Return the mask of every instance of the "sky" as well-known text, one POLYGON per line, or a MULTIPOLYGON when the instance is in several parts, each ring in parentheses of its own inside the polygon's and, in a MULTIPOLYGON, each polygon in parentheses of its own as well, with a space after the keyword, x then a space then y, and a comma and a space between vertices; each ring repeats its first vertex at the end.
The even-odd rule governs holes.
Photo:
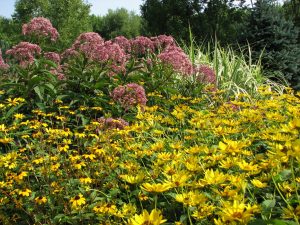
MULTIPOLYGON (((91 4, 91 14, 100 15, 105 15, 109 9, 125 8, 129 11, 133 11, 138 14, 140 14, 140 10, 139 8, 142 3, 142 0, 83 0, 86 2, 91 4)), ((14 8, 15 0, 0 0, 0 16, 3 16, 7 18, 10 18, 14 11, 14 8)))

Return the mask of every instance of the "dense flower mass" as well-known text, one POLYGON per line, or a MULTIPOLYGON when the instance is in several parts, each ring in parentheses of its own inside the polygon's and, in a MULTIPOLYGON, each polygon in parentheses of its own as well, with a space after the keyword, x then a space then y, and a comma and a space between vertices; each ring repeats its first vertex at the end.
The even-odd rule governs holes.
POLYGON ((44 55, 45 58, 54 62, 58 65, 60 64, 61 59, 59 54, 55 52, 45 52, 44 55))
POLYGON ((59 35, 59 34, 56 29, 52 26, 51 22, 47 19, 42 17, 35 17, 37 18, 33 18, 28 24, 24 24, 22 27, 22 31, 23 35, 35 35, 38 37, 50 37, 51 41, 56 41, 59 35))
POLYGON ((34 55, 38 55, 41 54, 41 49, 38 45, 29 43, 30 42, 20 42, 18 45, 14 46, 13 47, 13 48, 6 51, 6 54, 9 55, 13 56, 19 62, 21 66, 25 67, 30 64, 34 61, 34 55))
POLYGON ((193 66, 187 55, 186 55, 180 47, 174 46, 169 46, 169 47, 165 49, 162 53, 158 55, 158 58, 164 63, 172 66, 173 69, 177 72, 181 73, 185 75, 190 75, 194 72, 193 70, 193 66))
POLYGON ((201 65, 197 67, 196 67, 194 71, 194 72, 196 75, 196 79, 201 82, 205 83, 209 83, 214 84, 216 83, 216 74, 214 70, 210 67, 207 65, 201 65))
POLYGON ((6 63, 4 61, 2 57, 2 52, 0 48, 0 70, 5 70, 9 68, 9 65, 6 63))
POLYGON ((118 102, 126 109, 128 109, 132 107, 133 106, 139 105, 144 106, 146 105, 147 99, 144 88, 141 86, 135 83, 131 83, 123 86, 119 86, 114 89, 111 95, 114 100, 118 102))
POLYGON ((112 42, 117 44, 127 53, 131 51, 131 45, 130 40, 129 40, 123 36, 119 36, 115 37, 113 40, 112 38, 112 42))
POLYGON ((93 50, 90 52, 91 58, 93 61, 103 63, 101 64, 106 64, 106 63, 110 64, 110 68, 112 69, 111 74, 112 76, 115 73, 125 72, 125 64, 127 59, 126 55, 124 51, 119 45, 114 43, 111 41, 106 41, 103 45, 99 45, 95 46, 93 50))
POLYGON ((154 50, 154 44, 152 40, 150 38, 142 36, 139 36, 131 40, 131 53, 134 54, 138 55, 142 55, 148 52, 153 52, 154 50))
POLYGON ((171 46, 175 46, 176 44, 175 39, 171 36, 164 35, 160 35, 156 37, 151 37, 151 39, 153 42, 156 48, 160 49, 164 49, 169 47, 171 46))
POLYGON ((72 46, 71 50, 75 50, 83 53, 88 58, 89 58, 93 55, 94 51, 94 49, 104 44, 104 40, 98 33, 92 32, 86 32, 88 33, 84 33, 80 34, 78 38, 77 38, 72 46))

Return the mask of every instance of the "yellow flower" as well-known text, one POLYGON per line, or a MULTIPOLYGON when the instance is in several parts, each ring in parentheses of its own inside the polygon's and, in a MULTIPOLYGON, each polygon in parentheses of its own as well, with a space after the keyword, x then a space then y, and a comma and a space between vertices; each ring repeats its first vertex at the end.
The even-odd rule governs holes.
POLYGON ((18 119, 16 120, 21 119, 22 119, 26 116, 24 114, 16 113, 18 114, 14 114, 15 119, 18 119))
POLYGON ((40 196, 35 198, 35 202, 40 205, 46 203, 47 202, 47 198, 44 196, 40 196))
POLYGON ((128 224, 129 225, 144 225, 149 224, 154 225, 158 225, 162 224, 168 220, 162 218, 162 216, 160 210, 154 209, 153 209, 150 214, 145 210, 139 215, 136 214, 133 218, 129 219, 128 224))
POLYGON ((203 183, 207 185, 211 185, 220 184, 225 182, 227 178, 227 175, 222 173, 222 172, 217 171, 219 170, 213 171, 212 169, 210 170, 206 170, 205 172, 205 176, 203 180, 202 178, 202 182, 199 183, 203 183))
POLYGON ((153 192, 160 193, 164 192, 168 190, 172 187, 169 183, 159 183, 155 184, 145 183, 143 185, 142 183, 141 189, 142 189, 148 192, 153 192))
POLYGON ((250 182, 256 187, 259 188, 263 188, 268 186, 267 183, 262 183, 260 180, 254 179, 250 182))
POLYGON ((83 205, 85 205, 86 201, 86 200, 81 193, 80 194, 72 198, 71 198, 70 202, 72 203, 72 208, 77 208, 83 205))
POLYGON ((183 203, 184 205, 193 206, 199 205, 205 203, 207 199, 204 195, 197 192, 191 191, 190 192, 181 194, 176 194, 175 198, 177 202, 183 203))
POLYGON ((229 202, 222 202, 222 204, 221 211, 218 213, 220 217, 223 224, 230 222, 238 222, 242 224, 247 224, 250 220, 254 213, 258 212, 259 210, 258 206, 254 205, 252 206, 249 204, 245 204, 236 200, 235 199, 233 203, 229 202))
POLYGON ((88 177, 84 178, 81 178, 79 179, 81 183, 85 184, 89 184, 92 183, 92 179, 88 177))
POLYGON ((212 215, 212 214, 216 207, 212 205, 200 205, 198 209, 193 212, 192 216, 197 219, 200 220, 201 220, 211 215, 212 215))
POLYGON ((98 205, 93 208, 93 210, 95 213, 99 213, 99 214, 103 213, 105 214, 116 215, 118 210, 117 209, 116 205, 109 203, 103 203, 105 204, 98 205))
POLYGON ((120 175, 120 178, 126 182, 132 184, 134 184, 142 182, 145 176, 143 173, 140 173, 135 176, 133 175, 120 175))
POLYGON ((26 196, 29 197, 29 195, 30 195, 32 191, 30 189, 26 189, 22 191, 21 189, 18 193, 20 193, 18 194, 24 197, 26 196))
POLYGON ((0 143, 7 144, 13 142, 13 138, 5 137, 4 138, 0 138, 0 143))

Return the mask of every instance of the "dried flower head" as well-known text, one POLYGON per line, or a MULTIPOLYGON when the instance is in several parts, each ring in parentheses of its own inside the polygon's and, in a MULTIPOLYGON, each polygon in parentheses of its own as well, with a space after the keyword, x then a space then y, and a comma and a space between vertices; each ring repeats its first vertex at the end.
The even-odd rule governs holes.
POLYGON ((28 24, 23 24, 22 29, 23 36, 24 35, 34 35, 38 37, 50 37, 51 41, 56 41, 59 35, 57 31, 52 25, 49 19, 48 19, 41 17, 35 17, 37 18, 33 18, 28 24))
POLYGON ((103 118, 103 117, 96 120, 98 121, 100 125, 100 129, 102 130, 111 129, 117 129, 121 130, 125 127, 129 125, 124 119, 120 118, 115 118, 117 119, 111 118, 103 118))
POLYGON ((153 42, 156 48, 160 49, 164 49, 169 47, 172 46, 176 46, 176 44, 175 39, 171 36, 164 35, 160 35, 156 37, 152 37, 150 38, 153 42))

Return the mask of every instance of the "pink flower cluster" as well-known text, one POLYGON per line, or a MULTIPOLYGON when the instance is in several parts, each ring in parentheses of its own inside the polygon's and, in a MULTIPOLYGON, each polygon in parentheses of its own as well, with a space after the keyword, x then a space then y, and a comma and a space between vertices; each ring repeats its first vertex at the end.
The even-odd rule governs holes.
POLYGON ((86 32, 88 33, 84 33, 80 34, 78 38, 76 39, 71 48, 69 51, 74 50, 83 53, 87 58, 91 58, 94 52, 95 48, 104 44, 104 40, 98 33, 92 32, 86 32))
POLYGON ((2 52, 0 48, 0 70, 5 70, 9 68, 9 65, 5 63, 2 57, 2 52))
POLYGON ((199 67, 195 68, 196 79, 201 82, 205 83, 209 83, 214 84, 216 83, 216 74, 214 70, 208 66, 206 65, 200 65, 199 67))
POLYGON ((119 37, 115 37, 113 40, 112 38, 112 42, 118 44, 124 51, 129 53, 131 50, 131 44, 130 40, 129 40, 123 36, 118 36, 119 37))
POLYGON ((144 54, 148 52, 154 52, 155 48, 153 41, 149 38, 147 37, 139 36, 132 40, 131 41, 131 53, 138 55, 144 54))
POLYGON ((156 37, 151 37, 152 42, 153 40, 154 46, 158 49, 163 49, 167 48, 171 46, 176 46, 176 44, 175 39, 171 36, 164 35, 160 35, 156 37))
POLYGON ((19 61, 20 65, 23 67, 25 67, 30 64, 33 63, 34 59, 34 55, 37 54, 37 55, 41 54, 41 49, 38 45, 29 43, 30 42, 20 42, 18 45, 14 46, 13 47, 13 48, 6 51, 7 56, 8 55, 12 55, 15 59, 19 61))
POLYGON ((96 121, 98 121, 100 125, 100 129, 102 130, 111 129, 117 129, 121 130, 125 128, 125 127, 129 125, 124 119, 120 118, 115 119, 113 118, 100 118, 96 121))
POLYGON ((115 102, 116 101, 120 103, 126 110, 134 106, 138 105, 142 106, 142 107, 146 105, 147 100, 144 88, 141 86, 135 83, 130 83, 123 86, 119 86, 114 89, 111 95, 111 96, 115 102))
POLYGON ((112 71, 111 74, 119 73, 125 71, 125 66, 127 59, 126 53, 125 53, 124 49, 120 47, 120 45, 111 41, 107 41, 105 42, 103 38, 98 34, 93 32, 87 32, 89 33, 84 33, 79 36, 74 43, 71 48, 67 49, 63 54, 63 57, 67 57, 71 55, 72 56, 81 53, 90 60, 96 62, 107 65, 107 63, 112 71))
POLYGON ((175 71, 184 75, 189 75, 193 74, 194 70, 193 71, 193 66, 187 55, 186 55, 180 47, 174 46, 169 46, 160 54, 158 56, 159 59, 164 63, 168 65, 171 65, 174 70, 175 71))
POLYGON ((50 37, 51 41, 56 41, 59 35, 57 31, 52 25, 50 21, 50 20, 47 19, 42 17, 35 17, 37 18, 33 18, 28 24, 24 24, 22 27, 22 31, 23 35, 35 35, 39 37, 50 37))
POLYGON ((60 63, 61 59, 59 54, 55 52, 45 52, 44 55, 45 58, 56 63, 58 66, 60 63))

